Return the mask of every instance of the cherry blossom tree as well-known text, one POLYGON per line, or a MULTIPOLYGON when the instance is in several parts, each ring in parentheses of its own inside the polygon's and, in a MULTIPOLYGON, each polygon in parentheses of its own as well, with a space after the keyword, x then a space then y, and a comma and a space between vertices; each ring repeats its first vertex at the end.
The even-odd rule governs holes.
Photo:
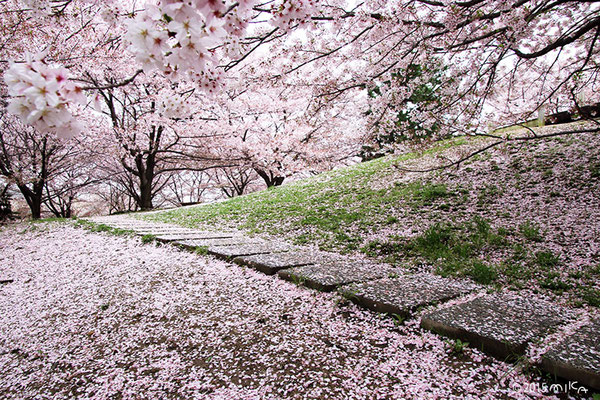
POLYGON ((89 147, 79 139, 73 139, 68 142, 49 133, 41 133, 33 127, 24 125, 19 121, 5 114, 0 120, 0 174, 19 189, 30 209, 32 218, 40 218, 43 204, 46 203, 55 214, 65 217, 71 216, 72 208, 72 203, 80 189, 93 181, 89 174, 84 177, 84 171, 92 160, 89 154, 89 147))
POLYGON ((98 125, 98 135, 105 137, 107 159, 105 167, 122 189, 135 200, 138 209, 145 210, 154 208, 153 199, 173 182, 173 174, 183 171, 194 171, 199 172, 222 165, 222 161, 207 148, 207 144, 211 137, 217 134, 209 130, 201 131, 206 122, 214 119, 201 105, 202 96, 194 96, 195 89, 182 84, 172 86, 164 77, 151 73, 137 79, 126 86, 119 86, 118 71, 105 71, 103 76, 95 76, 88 72, 87 78, 92 85, 96 87, 95 109, 102 115, 97 117, 103 122, 98 125))
MULTIPOLYGON (((313 88, 305 85, 294 86, 286 84, 274 85, 267 80, 256 80, 246 75, 245 80, 238 77, 237 82, 253 82, 235 86, 230 85, 214 109, 214 120, 207 123, 206 128, 217 133, 210 145, 217 156, 223 160, 230 160, 236 165, 235 174, 239 179, 239 187, 244 188, 256 174, 262 179, 267 187, 280 186, 287 177, 331 169, 358 154, 366 136, 364 124, 361 120, 365 109, 356 106, 355 102, 338 100, 325 104, 312 97, 313 88)), ((224 172, 233 172, 231 168, 224 172)))
MULTIPOLYGON (((61 0, 51 2, 12 0, 1 2, 4 40, 1 45, 5 85, 1 89, 7 110, 41 132, 68 138, 81 130, 92 98, 102 101, 111 123, 108 127, 119 143, 122 167, 136 178, 137 189, 130 191, 141 209, 151 208, 156 189, 166 185, 168 173, 189 167, 192 150, 211 148, 203 143, 183 143, 182 136, 228 135, 209 151, 240 166, 242 158, 270 185, 280 184, 289 174, 338 162, 357 153, 339 150, 336 133, 359 126, 353 138, 399 132, 408 139, 419 138, 426 131, 433 139, 458 134, 489 135, 488 124, 504 125, 526 120, 550 103, 587 115, 586 108, 598 102, 600 8, 596 2, 529 0, 514 2, 499 1, 377 0, 363 2, 292 0, 255 1, 161 0, 138 3, 133 1, 61 0), (196 112, 178 110, 183 92, 203 102, 220 101, 228 108, 209 129, 201 120, 188 117, 196 112), (413 107, 416 94, 428 85, 435 85, 436 100, 413 107), (168 166, 156 170, 155 157, 165 155, 162 144, 170 149, 183 146, 169 155, 168 166), (228 105, 217 98, 233 90, 237 92, 228 105), (181 134, 180 124, 196 125, 181 134), (421 73, 407 78, 417 65, 421 73), (397 117, 408 110, 411 118, 397 117), (170 93, 160 101, 160 91, 170 93)), ((516 139, 492 134, 500 142, 516 139)))

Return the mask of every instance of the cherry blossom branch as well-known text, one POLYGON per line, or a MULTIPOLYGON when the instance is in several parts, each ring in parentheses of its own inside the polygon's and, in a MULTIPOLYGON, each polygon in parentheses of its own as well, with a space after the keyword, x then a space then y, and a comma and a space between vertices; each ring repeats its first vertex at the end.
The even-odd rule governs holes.
MULTIPOLYGON (((92 80, 93 85, 89 86, 85 86, 80 89, 85 90, 104 90, 117 88, 129 85, 137 78, 137 76, 144 72, 142 69, 138 69, 131 77, 125 79, 122 81, 115 83, 103 85, 99 85, 95 79, 92 80)), ((78 79, 74 79, 74 80, 82 82, 88 83, 89 81, 78 79)), ((88 74, 88 77, 92 78, 91 75, 88 74)))

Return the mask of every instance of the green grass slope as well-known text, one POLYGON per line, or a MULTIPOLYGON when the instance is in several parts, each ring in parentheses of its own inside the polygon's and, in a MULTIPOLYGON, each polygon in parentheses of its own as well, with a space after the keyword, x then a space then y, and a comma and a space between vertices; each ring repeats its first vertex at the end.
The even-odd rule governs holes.
POLYGON ((186 227, 219 228, 235 228, 254 234, 284 235, 298 244, 314 243, 323 249, 342 251, 357 250, 362 242, 362 235, 372 231, 374 226, 391 224, 396 221, 390 215, 390 209, 397 207, 399 203, 407 201, 414 207, 418 207, 446 194, 444 185, 427 184, 417 180, 407 184, 381 188, 373 187, 373 182, 383 180, 397 172, 394 166, 403 161, 414 159, 425 154, 434 154, 461 143, 463 139, 440 143, 422 154, 412 153, 398 157, 386 157, 335 170, 279 187, 233 198, 226 201, 207 205, 176 209, 142 216, 146 219, 179 224, 186 227))

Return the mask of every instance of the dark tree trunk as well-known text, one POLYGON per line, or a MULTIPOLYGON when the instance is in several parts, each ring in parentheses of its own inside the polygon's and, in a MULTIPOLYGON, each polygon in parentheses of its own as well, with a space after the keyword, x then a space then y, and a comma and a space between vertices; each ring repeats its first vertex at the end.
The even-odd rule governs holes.
POLYGON ((41 206, 42 202, 40 198, 35 197, 31 199, 31 203, 29 200, 28 202, 31 211, 32 219, 40 219, 41 217, 41 206))
POLYGON ((152 184, 142 179, 140 186, 140 197, 138 207, 143 211, 145 211, 153 209, 152 197, 152 184))
POLYGON ((135 199, 139 207, 142 211, 153 210, 153 205, 154 189, 156 174, 156 155, 159 149, 161 137, 164 128, 161 126, 157 129, 153 126, 150 136, 150 141, 148 151, 144 153, 137 154, 135 158, 136 170, 134 174, 139 178, 139 195, 135 199))
POLYGON ((269 171, 265 171, 258 168, 254 168, 258 175, 263 179, 266 184, 268 188, 275 186, 279 186, 282 185, 283 181, 284 181, 285 177, 279 176, 274 175, 273 172, 269 171))
POLYGON ((26 201, 30 209, 32 219, 41 219, 41 210, 43 191, 43 184, 36 182, 33 186, 33 190, 25 185, 17 185, 22 194, 26 201))

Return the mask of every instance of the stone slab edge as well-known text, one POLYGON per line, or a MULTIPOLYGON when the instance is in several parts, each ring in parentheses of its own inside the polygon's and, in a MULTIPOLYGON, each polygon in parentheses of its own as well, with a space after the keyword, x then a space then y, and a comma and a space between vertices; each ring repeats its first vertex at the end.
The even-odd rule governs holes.
MULTIPOLYGON (((261 254, 266 254, 278 252, 271 249, 267 250, 249 250, 244 252, 244 254, 236 254, 232 256, 223 253, 224 248, 232 248, 237 245, 225 245, 223 246, 211 246, 207 248, 207 253, 221 259, 227 260, 231 260, 237 257, 247 256, 261 254)), ((239 245, 246 245, 243 243, 239 245)), ((253 244, 252 242, 247 244, 253 244)))
MULTIPOLYGON (((278 272, 278 276, 283 279, 289 281, 302 285, 315 290, 326 292, 330 292, 336 290, 340 285, 333 284, 329 285, 324 285, 317 281, 304 276, 300 276, 294 273, 294 267, 289 269, 283 269, 278 272)), ((354 282, 348 282, 344 284, 350 284, 354 282)))
POLYGON ((259 271, 267 275, 273 275, 282 270, 290 268, 316 264, 316 262, 296 263, 289 265, 273 267, 267 265, 263 263, 245 259, 244 256, 239 256, 235 258, 234 257, 233 262, 239 265, 244 265, 250 267, 259 271))
POLYGON ((497 358, 507 361, 513 360, 526 352, 527 342, 521 345, 517 345, 499 341, 495 339, 485 337, 473 332, 441 323, 423 316, 421 320, 420 326, 425 329, 429 330, 440 335, 455 339, 458 339, 464 342, 468 342, 470 347, 477 348, 484 352, 492 355, 497 358))
POLYGON ((580 368, 564 362, 553 359, 542 358, 541 367, 555 377, 559 377, 571 381, 576 381, 580 384, 582 384, 597 390, 600 390, 600 375, 586 369, 580 368))
POLYGON ((430 301, 425 301, 418 305, 403 308, 390 303, 368 298, 360 294, 353 294, 347 290, 351 288, 351 284, 349 285, 345 285, 338 289, 341 294, 345 296, 354 303, 364 308, 366 308, 376 312, 383 313, 396 314, 406 318, 411 316, 414 311, 420 307, 432 305, 433 304, 442 303, 465 294, 463 293, 450 294, 438 299, 430 301))
POLYGON ((214 234, 209 236, 205 234, 197 234, 199 235, 189 234, 190 235, 185 234, 184 236, 189 236, 187 237, 169 238, 165 238, 161 236, 177 236, 177 234, 160 234, 158 235, 154 235, 156 241, 163 243, 170 243, 183 240, 194 240, 217 239, 224 239, 233 238, 233 235, 221 234, 214 234))

